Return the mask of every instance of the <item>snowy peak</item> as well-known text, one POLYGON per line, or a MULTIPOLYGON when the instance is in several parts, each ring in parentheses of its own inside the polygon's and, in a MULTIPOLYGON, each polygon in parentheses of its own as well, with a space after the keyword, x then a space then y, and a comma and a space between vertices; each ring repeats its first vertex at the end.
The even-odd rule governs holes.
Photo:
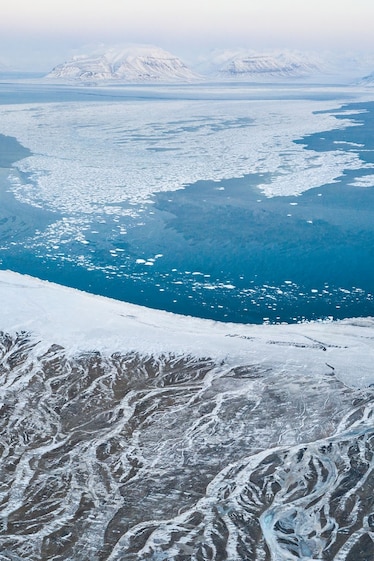
MULTIPOLYGON (((210 56, 200 60, 199 71, 209 76, 209 79, 231 81, 258 82, 306 82, 354 84, 363 76, 370 73, 374 65, 374 55, 362 53, 339 52, 327 51, 317 53, 313 52, 292 51, 288 50, 267 52, 250 51, 241 49, 237 50, 213 51, 210 56)), ((371 84, 374 80, 374 73, 366 77, 361 84, 371 84)))
POLYGON ((273 76, 293 76, 300 77, 308 74, 310 70, 314 70, 314 67, 301 61, 276 58, 268 55, 256 55, 249 57, 239 58, 229 61, 221 70, 222 73, 235 74, 233 75, 248 74, 263 74, 273 76))
POLYGON ((87 55, 75 56, 69 61, 55 67, 46 77, 51 78, 77 79, 82 81, 111 80, 126 82, 186 82, 198 80, 199 76, 193 72, 177 57, 168 52, 156 47, 141 46, 118 49, 113 48, 104 52, 87 55))
POLYGON ((279 79, 296 79, 305 78, 322 72, 322 65, 316 60, 314 60, 306 55, 301 55, 287 52, 273 53, 239 52, 233 53, 227 52, 213 58, 211 66, 211 73, 222 79, 238 79, 254 81, 259 81, 279 79))

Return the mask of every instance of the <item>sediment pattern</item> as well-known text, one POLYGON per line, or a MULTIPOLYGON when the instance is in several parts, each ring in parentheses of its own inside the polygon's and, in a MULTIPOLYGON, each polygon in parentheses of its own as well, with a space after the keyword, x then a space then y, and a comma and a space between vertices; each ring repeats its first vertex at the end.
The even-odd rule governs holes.
POLYGON ((326 365, 326 372, 317 378, 287 366, 270 368, 255 364, 235 367, 200 358, 172 356, 141 356, 135 353, 104 355, 95 351, 74 356, 58 344, 46 348, 25 331, 15 334, 0 333, 0 431, 0 560, 57 561, 137 561, 142 560, 205 561, 284 561, 301 560, 368 561, 374 559, 373 451, 374 435, 374 388, 350 389, 337 380, 332 366, 326 365))

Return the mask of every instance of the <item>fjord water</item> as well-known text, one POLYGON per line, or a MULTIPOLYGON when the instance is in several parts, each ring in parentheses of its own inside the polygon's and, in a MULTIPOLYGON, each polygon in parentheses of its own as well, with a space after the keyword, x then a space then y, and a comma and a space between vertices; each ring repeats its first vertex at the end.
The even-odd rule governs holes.
MULTIPOLYGON (((289 322, 330 317, 335 318, 374 315, 374 224, 373 217, 374 189, 352 186, 353 179, 369 173, 367 169, 347 173, 332 184, 310 189, 299 196, 266 198, 257 186, 271 180, 270 176, 255 174, 220 181, 198 181, 178 191, 156 193, 148 204, 142 203, 138 217, 107 216, 105 221, 92 221, 86 233, 86 246, 72 238, 54 252, 36 241, 40 232, 59 218, 57 213, 18 202, 3 181, 0 231, 1 249, 0 266, 88 291, 147 306, 189 315, 243 323, 289 322)), ((370 162, 373 156, 370 130, 373 114, 373 103, 360 103, 345 106, 357 121, 357 126, 312 135, 296 141, 315 151, 343 149, 358 151, 363 162, 370 162)), ((27 147, 17 146, 17 140, 3 137, 3 168, 9 167, 9 157, 15 160, 27 156, 27 147)))

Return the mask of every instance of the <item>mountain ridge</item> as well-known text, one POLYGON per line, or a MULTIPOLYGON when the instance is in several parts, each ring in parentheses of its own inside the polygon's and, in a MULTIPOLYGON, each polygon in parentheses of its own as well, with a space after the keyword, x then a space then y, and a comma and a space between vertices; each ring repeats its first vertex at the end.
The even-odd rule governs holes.
POLYGON ((58 78, 77 79, 83 81, 98 80, 102 81, 109 80, 131 82, 170 82, 177 81, 188 82, 197 80, 199 76, 195 73, 178 57, 160 48, 151 46, 132 46, 119 49, 111 48, 102 52, 95 52, 91 54, 76 55, 68 61, 56 66, 47 74, 46 78, 58 78))
POLYGON ((373 80, 374 57, 367 55, 360 56, 348 53, 321 53, 294 51, 285 49, 281 50, 258 51, 246 49, 214 50, 194 64, 187 64, 179 57, 161 48, 151 45, 128 44, 124 46, 115 46, 90 49, 87 53, 77 55, 54 67, 45 78, 91 83, 107 81, 121 83, 167 83, 223 81, 241 81, 251 83, 291 82, 300 83, 331 83, 369 85, 373 80))

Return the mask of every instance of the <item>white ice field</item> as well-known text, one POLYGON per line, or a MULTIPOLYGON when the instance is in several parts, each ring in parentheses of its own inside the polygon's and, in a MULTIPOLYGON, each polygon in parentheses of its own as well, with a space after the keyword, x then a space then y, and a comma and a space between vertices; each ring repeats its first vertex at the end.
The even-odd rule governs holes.
MULTIPOLYGON (((264 179, 259 188, 267 197, 296 195, 308 189, 333 182, 346 170, 360 170, 371 165, 364 163, 350 144, 345 152, 340 143, 335 151, 315 152, 293 141, 306 135, 350 126, 350 114, 338 119, 331 114, 317 112, 335 108, 345 101, 316 101, 296 99, 249 100, 156 100, 146 99, 121 102, 100 102, 40 103, 0 106, 1 134, 12 136, 31 151, 32 155, 16 163, 10 173, 11 189, 19 200, 43 208, 63 212, 65 216, 43 233, 43 243, 51 244, 56 250, 66 237, 85 243, 85 231, 91 222, 111 216, 137 215, 141 204, 150 200, 152 193, 179 189, 198 180, 220 180, 252 174, 263 174, 264 179), (29 174, 20 178, 19 171, 29 174)), ((373 174, 357 179, 357 186, 373 185, 373 174)))

